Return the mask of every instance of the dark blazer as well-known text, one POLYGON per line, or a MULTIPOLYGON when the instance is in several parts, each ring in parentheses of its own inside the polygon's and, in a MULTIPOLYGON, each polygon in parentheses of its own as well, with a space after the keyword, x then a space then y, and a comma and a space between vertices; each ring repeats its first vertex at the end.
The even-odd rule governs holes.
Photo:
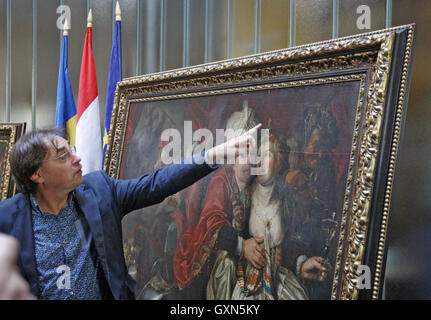
MULTIPOLYGON (((121 220, 126 214, 134 210, 159 203, 169 196, 187 187, 217 168, 217 166, 212 167, 205 164, 174 164, 158 170, 149 175, 144 175, 136 179, 128 180, 116 180, 109 177, 102 171, 98 171, 85 175, 83 183, 75 189, 75 197, 79 207, 87 222, 93 238, 93 243, 100 261, 107 284, 114 299, 134 299, 134 290, 135 282, 128 274, 123 252, 121 220)), ((38 278, 36 264, 30 199, 29 195, 18 194, 12 198, 0 202, 0 232, 12 235, 20 242, 20 253, 17 263, 23 277, 28 281, 32 293, 37 297, 39 293, 38 278)))

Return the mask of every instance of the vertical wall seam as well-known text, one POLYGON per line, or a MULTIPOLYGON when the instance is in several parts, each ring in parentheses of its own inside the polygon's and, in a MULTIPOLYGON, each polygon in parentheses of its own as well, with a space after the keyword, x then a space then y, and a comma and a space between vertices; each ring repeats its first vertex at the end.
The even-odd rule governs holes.
POLYGON ((116 16, 115 12, 116 6, 116 1, 118 0, 112 0, 112 43, 114 40, 115 32, 116 16))
POLYGON ((36 126, 36 112, 37 90, 37 0, 33 0, 33 8, 32 41, 32 103, 31 101, 32 109, 32 117, 31 115, 32 123, 32 130, 35 130, 36 126))
POLYGON ((137 0, 137 15, 136 20, 137 18, 136 29, 136 75, 138 75, 142 74, 142 34, 141 36, 142 28, 141 20, 142 18, 142 0, 137 0))
POLYGON ((296 38, 296 0, 290 0, 290 4, 289 21, 289 47, 291 47, 295 46, 296 38))
POLYGON ((338 38, 339 34, 339 0, 333 0, 332 7, 332 37, 333 39, 338 38))
POLYGON ((386 0, 386 9, 385 24, 386 28, 390 28, 392 24, 392 0, 386 0))
POLYGON ((182 61, 183 67, 185 67, 189 66, 189 57, 190 33, 189 35, 190 29, 190 0, 184 0, 183 5, 183 57, 182 61))
POLYGON ((160 16, 161 19, 160 24, 160 60, 159 62, 160 64, 159 68, 162 72, 165 68, 165 38, 166 34, 165 30, 166 26, 166 4, 165 0, 161 0, 160 5, 161 3, 160 11, 161 9, 160 16))
POLYGON ((231 25, 232 5, 232 0, 228 0, 227 3, 227 8, 226 35, 226 57, 227 59, 231 58, 231 25))
POLYGON ((6 36, 6 102, 5 119, 6 123, 10 121, 11 106, 11 0, 7 0, 6 4, 7 8, 6 19, 6 31, 7 29, 6 36))
POLYGON ((209 6, 209 0, 205 0, 205 24, 204 43, 204 63, 208 63, 209 61, 209 36, 210 38, 209 31, 210 27, 209 26, 210 21, 209 20, 210 13, 209 6))
POLYGON ((254 33, 254 52, 255 54, 260 52, 261 50, 261 23, 262 5, 262 1, 260 0, 255 0, 255 19, 254 24, 255 28, 254 33))

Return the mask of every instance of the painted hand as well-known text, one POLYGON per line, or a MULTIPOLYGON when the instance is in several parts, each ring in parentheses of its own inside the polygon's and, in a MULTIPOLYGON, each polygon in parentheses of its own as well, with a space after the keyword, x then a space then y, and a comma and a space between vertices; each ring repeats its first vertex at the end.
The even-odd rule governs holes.
POLYGON ((285 182, 288 186, 293 187, 299 187, 303 185, 304 185, 308 178, 307 177, 301 170, 297 169, 298 170, 295 170, 288 172, 285 178, 285 182))
POLYGON ((327 275, 327 269, 323 266, 324 260, 322 257, 312 257, 308 259, 302 264, 301 271, 301 275, 303 279, 312 280, 316 280, 321 282, 324 281, 327 275))
POLYGON ((260 269, 264 267, 266 263, 265 258, 265 249, 260 246, 260 244, 265 240, 262 238, 250 238, 246 240, 245 239, 244 250, 244 256, 255 268, 260 269))

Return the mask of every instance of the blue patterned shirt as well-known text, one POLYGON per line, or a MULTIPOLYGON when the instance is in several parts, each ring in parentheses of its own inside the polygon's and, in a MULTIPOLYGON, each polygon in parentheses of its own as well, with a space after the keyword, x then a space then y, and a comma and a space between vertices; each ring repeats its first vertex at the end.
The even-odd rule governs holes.
POLYGON ((50 213, 43 213, 32 195, 30 196, 32 205, 32 215, 35 246, 36 261, 40 291, 40 299, 72 300, 77 299, 83 299, 88 300, 101 299, 101 295, 97 278, 97 266, 94 265, 90 250, 90 245, 92 240, 91 233, 84 231, 82 217, 78 213, 73 193, 71 193, 65 206, 57 216, 50 213))

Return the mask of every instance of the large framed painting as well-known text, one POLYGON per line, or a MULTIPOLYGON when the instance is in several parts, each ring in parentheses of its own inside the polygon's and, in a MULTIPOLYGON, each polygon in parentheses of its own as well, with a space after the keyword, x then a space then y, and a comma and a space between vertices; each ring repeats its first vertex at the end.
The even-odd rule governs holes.
POLYGON ((119 83, 116 92, 107 153, 104 168, 110 177, 121 179, 134 178, 169 164, 169 160, 180 149, 181 158, 230 138, 260 122, 268 137, 265 145, 258 132, 257 154, 267 155, 268 165, 264 174, 251 174, 253 166, 245 162, 224 164, 216 171, 188 188, 166 199, 162 203, 130 213, 123 220, 124 252, 131 276, 137 280, 136 295, 139 299, 380 299, 385 266, 386 240, 390 217, 391 199, 398 149, 407 101, 415 28, 414 24, 380 31, 196 66, 125 79, 119 83), (254 260, 251 250, 257 250, 263 260, 254 260), (172 147, 174 140, 182 142, 179 149, 172 147))
POLYGON ((25 133, 26 123, 0 123, 0 186, 1 188, 0 201, 4 200, 15 195, 16 191, 16 187, 11 175, 9 158, 12 148, 19 137, 25 133))

